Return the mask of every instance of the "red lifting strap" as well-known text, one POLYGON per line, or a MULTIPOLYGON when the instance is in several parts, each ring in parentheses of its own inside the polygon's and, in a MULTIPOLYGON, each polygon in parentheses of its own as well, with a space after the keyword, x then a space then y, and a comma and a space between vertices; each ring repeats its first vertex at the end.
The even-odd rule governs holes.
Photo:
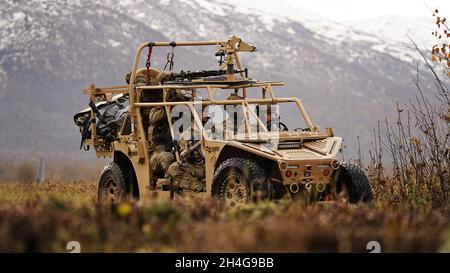
POLYGON ((148 48, 149 48, 148 52, 148 56, 146 64, 147 72, 147 85, 150 85, 150 70, 151 60, 152 50, 153 46, 151 45, 149 45, 148 48))

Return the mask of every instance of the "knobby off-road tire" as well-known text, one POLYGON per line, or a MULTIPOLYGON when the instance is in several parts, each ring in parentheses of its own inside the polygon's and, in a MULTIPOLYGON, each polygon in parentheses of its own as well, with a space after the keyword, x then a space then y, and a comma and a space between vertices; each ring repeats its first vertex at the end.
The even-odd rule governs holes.
POLYGON ((367 203, 372 200, 372 189, 368 178, 362 169, 358 165, 349 163, 343 163, 340 170, 339 177, 337 181, 337 190, 338 194, 346 190, 348 195, 347 198, 350 203, 356 203, 361 201, 367 203))
POLYGON ((99 202, 112 203, 116 203, 121 201, 125 199, 127 195, 127 188, 125 179, 122 171, 118 164, 114 162, 108 162, 103 169, 100 178, 98 189, 98 198, 99 202))
POLYGON ((242 205, 249 202, 255 202, 261 200, 267 200, 271 198, 273 190, 273 188, 263 167, 254 160, 242 158, 230 158, 221 163, 215 172, 212 183, 212 195, 228 207, 234 207, 242 205))

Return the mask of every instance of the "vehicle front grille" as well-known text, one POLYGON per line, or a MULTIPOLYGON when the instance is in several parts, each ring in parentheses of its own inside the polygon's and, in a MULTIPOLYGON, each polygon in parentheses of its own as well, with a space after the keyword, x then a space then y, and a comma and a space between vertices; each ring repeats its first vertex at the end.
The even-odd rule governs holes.
POLYGON ((327 147, 328 141, 326 140, 318 140, 316 141, 305 142, 304 144, 304 147, 311 149, 317 152, 325 154, 328 152, 327 147))
POLYGON ((298 149, 302 148, 302 143, 300 142, 285 142, 287 143, 282 143, 278 144, 278 148, 279 150, 286 149, 298 149))

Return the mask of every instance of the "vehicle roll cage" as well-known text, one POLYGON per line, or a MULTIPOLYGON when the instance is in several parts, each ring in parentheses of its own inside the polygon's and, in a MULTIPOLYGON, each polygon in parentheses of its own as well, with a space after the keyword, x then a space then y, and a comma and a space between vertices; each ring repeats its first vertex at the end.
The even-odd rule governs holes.
MULTIPOLYGON (((276 98, 272 89, 272 85, 281 86, 283 82, 258 82, 257 84, 251 85, 246 85, 240 88, 256 87, 258 86, 262 87, 263 98, 259 99, 246 98, 242 99, 224 100, 216 100, 213 95, 215 89, 232 89, 236 90, 236 86, 232 86, 232 88, 226 85, 219 86, 217 85, 203 85, 175 86, 177 85, 146 86, 138 87, 139 90, 163 90, 163 102, 137 102, 133 105, 138 108, 143 108, 161 106, 166 107, 166 113, 168 114, 169 122, 172 120, 171 115, 170 106, 187 105, 190 109, 196 121, 200 121, 200 120, 194 108, 194 105, 200 105, 204 106, 213 105, 241 105, 244 110, 243 112, 244 116, 246 133, 250 132, 250 126, 248 122, 248 115, 247 111, 256 119, 260 127, 267 131, 266 127, 259 118, 252 108, 248 107, 251 104, 272 104, 292 102, 296 104, 310 131, 314 131, 314 126, 308 116, 301 102, 298 98, 276 98), (194 99, 198 89, 207 89, 207 98, 190 101, 166 101, 168 92, 176 89, 183 90, 191 90, 194 99), (271 98, 265 98, 265 94, 268 90, 271 98)), ((201 121, 196 124, 202 128, 201 121)))
MULTIPOLYGON (((197 124, 202 125, 201 120, 194 109, 194 105, 242 105, 244 110, 245 126, 246 132, 250 132, 247 109, 254 118, 255 116, 262 129, 268 130, 248 104, 274 104, 288 102, 295 102, 302 116, 311 132, 316 132, 317 128, 313 124, 307 114, 299 98, 276 98, 272 86, 283 86, 284 82, 256 81, 249 79, 242 66, 237 52, 255 52, 256 48, 244 42, 236 36, 232 36, 226 41, 171 42, 151 42, 143 43, 137 48, 130 77, 129 85, 105 87, 101 88, 91 85, 83 90, 85 94, 89 95, 91 100, 95 102, 111 101, 114 94, 129 94, 129 109, 130 113, 127 119, 131 119, 131 133, 127 138, 137 141, 145 137, 140 109, 161 106, 165 107, 171 129, 172 123, 170 107, 178 105, 187 105, 190 109, 197 124), (224 56, 224 61, 219 66, 219 70, 226 69, 227 73, 224 80, 215 82, 207 81, 195 81, 188 83, 169 83, 165 85, 136 85, 135 80, 139 62, 143 49, 157 47, 176 47, 188 46, 218 46, 218 52, 224 56), (206 89, 207 99, 188 101, 167 101, 168 91, 177 90, 183 90, 190 91, 194 99, 199 89, 206 89), (214 95, 214 90, 231 90, 237 91, 242 88, 242 99, 234 100, 215 100, 214 95), (140 96, 142 92, 150 92, 162 90, 163 98, 162 102, 142 102, 140 96), (258 99, 248 98, 248 89, 253 88, 261 87, 262 97, 258 99), (235 77, 234 65, 237 66, 240 78, 235 77)), ((91 130, 92 134, 90 144, 96 147, 97 154, 101 153, 108 154, 108 150, 104 150, 102 140, 98 139, 96 133, 96 117, 95 112, 91 110, 91 130)))

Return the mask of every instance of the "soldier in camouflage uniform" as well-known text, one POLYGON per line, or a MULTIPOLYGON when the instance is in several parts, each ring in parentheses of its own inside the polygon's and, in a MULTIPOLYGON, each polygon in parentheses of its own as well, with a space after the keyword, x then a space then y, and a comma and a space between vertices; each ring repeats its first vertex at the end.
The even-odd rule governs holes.
POLYGON ((150 163, 152 167, 155 178, 160 177, 165 177, 167 171, 170 165, 175 159, 172 153, 169 152, 170 148, 170 143, 167 141, 171 139, 171 137, 168 125, 167 118, 164 107, 155 107, 150 110, 149 117, 149 122, 148 133, 150 144, 150 153, 151 151, 150 163))
MULTIPOLYGON (((150 150, 151 152, 150 163, 152 167, 154 175, 154 184, 158 177, 166 177, 169 166, 176 160, 172 152, 170 152, 172 146, 170 130, 165 109, 164 106, 152 107, 149 114, 149 120, 148 135, 150 143, 150 150)), ((187 92, 183 90, 172 90, 168 96, 168 101, 182 101, 191 100, 187 92)))
POLYGON ((241 96, 236 92, 234 92, 230 94, 227 98, 227 100, 242 100, 245 98, 241 96))
MULTIPOLYGON (((165 78, 172 74, 172 72, 164 71, 161 70, 156 68, 149 68, 150 76, 150 85, 157 85, 161 83, 165 78)), ((135 80, 135 84, 138 85, 147 85, 147 69, 145 68, 141 68, 136 71, 135 80)), ((131 72, 127 74, 125 79, 128 85, 130 82, 131 72)))
POLYGON ((200 141, 198 140, 193 144, 191 144, 190 137, 191 132, 188 130, 181 134, 181 140, 179 141, 180 151, 180 162, 173 162, 170 166, 167 173, 172 182, 176 184, 176 186, 184 191, 202 192, 206 191, 205 176, 205 170, 204 159, 200 149, 200 141))
MULTIPOLYGON (((149 115, 148 138, 150 145, 149 149, 151 153, 150 162, 153 172, 153 184, 154 186, 158 177, 165 177, 168 168, 175 159, 173 155, 170 151, 170 141, 171 137, 167 119, 166 112, 164 107, 154 107, 150 109, 149 115)), ((149 68, 150 76, 150 85, 158 85, 171 73, 154 68, 149 68)), ((160 90, 153 90, 149 92, 143 92, 142 101, 155 102, 162 101, 162 89, 160 90)), ((136 73, 135 83, 138 85, 147 85, 147 68, 141 68, 136 73)), ((129 83, 129 75, 127 75, 127 83, 129 83)))
MULTIPOLYGON (((168 171, 168 175, 172 182, 176 184, 176 187, 180 188, 185 191, 203 192, 206 191, 205 174, 205 165, 204 158, 201 151, 201 131, 195 126, 193 132, 189 129, 184 131, 180 136, 180 140, 178 142, 180 154, 180 162, 175 162, 171 164, 168 171)), ((203 108, 202 115, 202 120, 203 126, 210 121, 209 116, 206 115, 207 112, 203 108)))
MULTIPOLYGON (((171 164, 167 172, 168 176, 176 186, 185 191, 203 192, 206 191, 205 174, 205 164, 200 145, 201 133, 197 128, 195 128, 193 137, 191 134, 191 130, 184 131, 180 136, 181 139, 178 143, 180 147, 180 154, 181 162, 175 162, 171 164)), ((207 108, 202 110, 202 123, 207 137, 214 139, 230 139, 233 135, 233 123, 231 117, 220 122, 215 123, 208 113, 207 108)), ((235 93, 230 95, 228 99, 244 99, 235 93)), ((214 115, 214 112, 210 114, 214 115)))

